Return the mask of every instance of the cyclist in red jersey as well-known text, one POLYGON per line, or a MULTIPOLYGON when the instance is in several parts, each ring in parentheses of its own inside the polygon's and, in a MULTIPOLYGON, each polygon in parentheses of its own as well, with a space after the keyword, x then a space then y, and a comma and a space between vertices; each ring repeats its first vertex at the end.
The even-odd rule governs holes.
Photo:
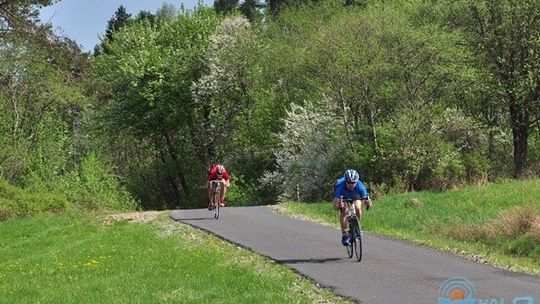
POLYGON ((216 164, 209 170, 206 182, 206 186, 208 193, 209 205, 207 209, 212 210, 214 207, 212 203, 212 197, 213 195, 212 190, 210 187, 210 182, 214 180, 218 180, 222 181, 221 188, 220 207, 225 207, 225 200, 226 190, 230 185, 230 176, 224 166, 220 164, 216 164))

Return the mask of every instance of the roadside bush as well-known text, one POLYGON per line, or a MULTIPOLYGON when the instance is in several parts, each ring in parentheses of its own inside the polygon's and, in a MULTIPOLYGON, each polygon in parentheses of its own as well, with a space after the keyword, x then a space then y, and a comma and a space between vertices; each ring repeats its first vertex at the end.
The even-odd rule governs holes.
POLYGON ((64 192, 70 201, 79 208, 85 210, 133 210, 137 208, 137 204, 128 192, 120 184, 117 177, 112 173, 112 169, 108 168, 96 155, 90 155, 84 158, 79 169, 72 171, 58 181, 54 186, 55 190, 64 192))
POLYGON ((405 110, 397 116, 394 122, 382 124, 377 127, 380 153, 372 155, 363 151, 363 156, 356 157, 361 167, 369 170, 368 174, 375 184, 384 184, 388 191, 396 191, 435 190, 442 191, 455 188, 470 183, 483 183, 487 181, 489 171, 492 169, 491 163, 485 153, 484 147, 487 140, 475 122, 456 109, 448 108, 436 109, 424 109, 412 112, 405 110))
POLYGON ((10 184, 6 181, 0 178, 0 220, 4 220, 12 218, 25 217, 31 216, 43 212, 61 213, 70 210, 72 205, 64 194, 54 193, 43 191, 37 191, 21 189, 10 184))
POLYGON ((241 206, 256 205, 257 199, 255 193, 255 185, 250 185, 242 175, 238 176, 231 174, 231 186, 227 190, 227 195, 226 200, 228 205, 241 206))

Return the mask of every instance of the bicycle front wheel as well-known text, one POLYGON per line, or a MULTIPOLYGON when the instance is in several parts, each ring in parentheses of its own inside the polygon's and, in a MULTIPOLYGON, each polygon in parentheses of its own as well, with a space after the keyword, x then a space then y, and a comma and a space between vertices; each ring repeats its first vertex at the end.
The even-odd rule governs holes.
POLYGON ((214 218, 217 219, 219 218, 220 210, 220 197, 219 192, 216 192, 216 194, 214 198, 214 218))
POLYGON ((217 219, 219 218, 220 210, 219 211, 220 207, 219 204, 216 204, 214 210, 214 218, 217 219))
POLYGON ((352 222, 349 222, 349 229, 347 233, 349 237, 349 245, 347 246, 345 246, 347 251, 348 257, 351 258, 353 257, 355 250, 354 236, 353 227, 354 227, 352 222))
POLYGON ((351 240, 352 247, 353 245, 354 247, 354 251, 357 261, 360 262, 362 258, 362 238, 359 226, 356 222, 353 229, 353 236, 351 240))
POLYGON ((347 254, 349 258, 352 258, 354 253, 354 244, 351 239, 350 245, 346 246, 345 245, 347 252, 347 254))

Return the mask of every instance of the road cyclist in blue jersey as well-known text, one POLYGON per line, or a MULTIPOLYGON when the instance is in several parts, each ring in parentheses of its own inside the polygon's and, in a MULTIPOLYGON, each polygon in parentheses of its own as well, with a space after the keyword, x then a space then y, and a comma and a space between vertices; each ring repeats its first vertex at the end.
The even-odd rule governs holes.
POLYGON ((356 210, 356 215, 360 223, 362 213, 361 204, 367 207, 371 206, 372 202, 369 196, 366 188, 362 182, 360 181, 358 172, 353 169, 348 169, 343 173, 345 174, 334 183, 333 206, 336 210, 340 210, 340 216, 339 214, 342 236, 341 241, 343 246, 349 246, 351 241, 348 232, 347 234, 348 221, 346 217, 349 210, 348 204, 343 201, 343 199, 352 199, 356 210))

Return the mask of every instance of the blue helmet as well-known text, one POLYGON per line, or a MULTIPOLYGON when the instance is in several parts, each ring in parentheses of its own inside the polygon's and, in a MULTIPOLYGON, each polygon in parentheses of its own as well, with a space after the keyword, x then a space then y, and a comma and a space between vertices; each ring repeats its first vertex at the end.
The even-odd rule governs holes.
POLYGON ((357 171, 353 169, 349 169, 345 171, 344 176, 345 180, 348 182, 357 182, 359 179, 359 175, 357 171))

